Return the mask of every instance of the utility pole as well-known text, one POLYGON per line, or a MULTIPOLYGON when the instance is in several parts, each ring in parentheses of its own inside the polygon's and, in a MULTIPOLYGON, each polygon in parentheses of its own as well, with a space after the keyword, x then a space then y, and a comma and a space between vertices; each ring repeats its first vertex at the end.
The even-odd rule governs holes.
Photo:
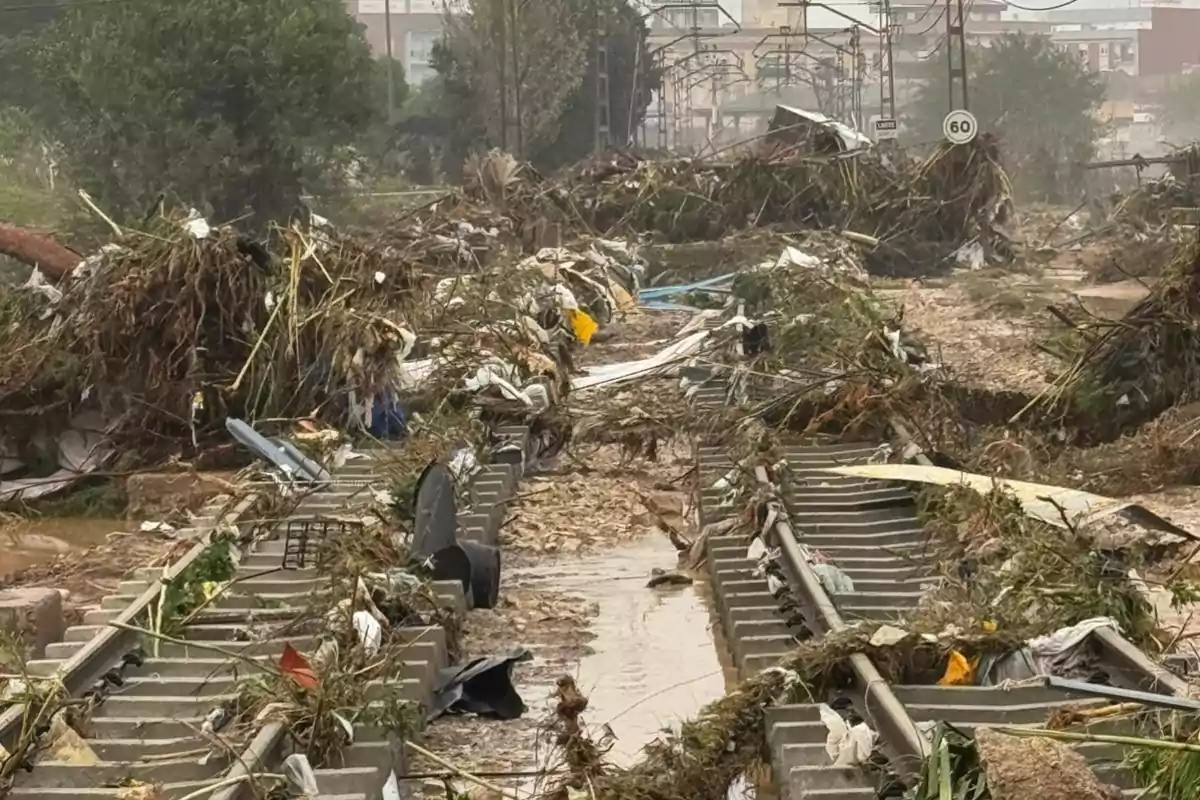
POLYGON ((830 96, 844 114, 846 104, 844 95, 848 92, 852 94, 851 105, 857 107, 854 112, 861 123, 861 99, 853 99, 861 96, 861 73, 859 67, 859 60, 855 54, 861 52, 860 35, 863 30, 880 37, 881 47, 881 72, 886 72, 888 86, 885 91, 881 77, 881 107, 885 97, 891 98, 892 113, 894 117, 894 92, 891 87, 893 75, 890 62, 891 42, 890 19, 890 7, 887 0, 881 0, 880 16, 887 17, 888 26, 878 28, 838 9, 829 3, 818 0, 779 0, 778 7, 795 7, 801 10, 802 35, 806 44, 811 39, 827 45, 832 44, 816 34, 810 33, 807 23, 807 11, 811 7, 824 9, 850 22, 851 26, 848 30, 851 36, 849 53, 854 57, 852 85, 847 87, 845 83, 846 76, 842 56, 848 49, 839 45, 831 45, 836 54, 837 88, 833 88, 828 66, 822 60, 822 71, 826 76, 821 82, 826 84, 831 92, 837 92, 837 96, 830 96), (888 53, 886 66, 882 61, 882 52, 885 45, 888 53))
POLYGON ((865 68, 865 59, 861 45, 860 29, 857 25, 852 28, 851 41, 851 50, 853 62, 853 77, 851 101, 851 115, 856 129, 862 130, 865 121, 863 117, 863 88, 865 68))
POLYGON ((497 33, 497 44, 499 91, 500 121, 500 142, 502 151, 508 151, 508 103, 507 96, 508 92, 507 71, 506 30, 507 24, 505 10, 507 0, 493 0, 491 5, 496 17, 495 21, 497 33))
POLYGON ((949 111, 960 110, 969 110, 968 98, 967 69, 965 46, 965 18, 962 0, 945 0, 945 13, 947 24, 947 35, 946 39, 949 94, 949 111), (956 85, 957 81, 961 86, 961 92, 956 85))
POLYGON ((602 30, 605 23, 601 10, 600 3, 596 2, 593 6, 594 11, 593 34, 593 51, 596 68, 594 83, 594 125, 595 129, 594 148, 595 152, 600 153, 610 145, 610 100, 608 66, 608 46, 606 32, 602 30))
POLYGON ((519 160, 523 159, 523 132, 521 86, 521 76, 519 60, 520 36, 520 27, 518 23, 518 10, 519 0, 503 0, 510 11, 511 29, 509 33, 509 38, 512 56, 512 66, 514 97, 515 156, 519 160))
POLYGON ((880 7, 880 52, 881 56, 880 67, 880 116, 889 119, 895 119, 896 114, 895 103, 893 45, 893 26, 890 0, 882 0, 880 7))
POLYGON ((659 79, 656 108, 657 122, 656 134, 657 138, 656 144, 658 149, 665 152, 668 147, 667 114, 666 94, 669 77, 666 62, 666 52, 661 50, 656 56, 656 73, 659 79))
POLYGON ((384 13, 386 44, 387 72, 387 117, 389 122, 394 121, 396 112, 395 101, 395 76, 391 19, 391 0, 384 0, 384 13))
MULTIPOLYGON (((691 113, 692 90, 707 81, 707 77, 697 83, 688 84, 688 79, 697 74, 721 68, 724 64, 707 61, 716 58, 716 53, 731 53, 727 50, 717 51, 702 47, 701 41, 741 31, 741 26, 717 0, 635 0, 635 4, 649 8, 643 18, 658 15, 679 32, 679 36, 651 51, 656 60, 661 81, 657 93, 658 141, 661 148, 676 148, 693 127, 691 113), (719 25, 721 32, 717 32, 710 23, 701 24, 700 11, 713 13, 729 22, 729 30, 719 25), (700 65, 698 70, 684 72, 684 65, 693 61, 700 65), (667 125, 668 118, 670 122, 670 134, 667 125)), ((710 89, 708 102, 714 106, 710 89)))
MULTIPOLYGON (((791 40, 790 30, 790 26, 783 26, 780 31, 783 37, 784 62, 783 67, 783 86, 791 87, 792 79, 791 71, 792 65, 791 40)), ((782 94, 778 75, 777 77, 777 90, 782 94)))

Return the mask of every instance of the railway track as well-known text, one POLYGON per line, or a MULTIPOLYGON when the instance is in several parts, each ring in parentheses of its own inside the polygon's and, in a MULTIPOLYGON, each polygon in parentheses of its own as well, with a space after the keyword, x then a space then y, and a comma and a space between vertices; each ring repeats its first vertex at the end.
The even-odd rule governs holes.
MULTIPOLYGON (((788 467, 780 495, 788 513, 766 533, 767 546, 780 549, 776 564, 796 600, 772 594, 741 536, 714 537, 708 541, 708 561, 719 617, 742 678, 776 664, 801 639, 837 631, 859 620, 894 621, 913 609, 936 578, 925 556, 924 535, 913 495, 902 485, 831 475, 824 468, 864 462, 877 452, 877 444, 806 440, 783 448, 788 467), (808 549, 823 554, 853 581, 853 592, 830 595, 818 579, 807 556, 808 549)), ((818 703, 786 705, 768 710, 767 733, 773 778, 783 798, 841 800, 899 796, 899 784, 911 781, 929 749, 928 730, 941 720, 968 734, 981 726, 1042 725, 1057 708, 1108 704, 1094 694, 1074 694, 1038 682, 1006 687, 936 685, 937 674, 924 683, 888 684, 864 654, 852 657, 853 686, 823 699, 852 723, 865 718, 878 735, 889 762, 882 770, 833 765, 825 751, 826 729, 820 719, 818 703)), ((1186 684, 1151 661, 1133 645, 1109 629, 1090 636, 1094 655, 1113 686, 1170 695, 1187 695, 1186 684)), ((1078 747, 1101 779, 1122 788, 1127 797, 1137 797, 1119 746, 1087 743, 1078 747)), ((701 487, 710 487, 735 466, 725 448, 701 446, 696 450, 701 487)), ((718 521, 736 510, 720 506, 721 491, 709 488, 702 490, 699 501, 702 523, 718 521)), ((1090 724, 1090 733, 1130 733, 1131 723, 1116 720, 1090 724)), ((698 403, 724 403, 725 388, 714 384, 700 389, 698 403)), ((760 468, 757 479, 766 482, 766 472, 760 468)))
MULTIPOLYGON (((141 783, 159 785, 163 800, 236 800, 254 796, 248 775, 275 771, 287 753, 287 732, 281 723, 266 723, 242 752, 213 753, 212 740, 203 733, 206 718, 236 694, 238 679, 253 670, 244 660, 277 662, 286 645, 310 654, 318 645, 315 634, 288 630, 323 579, 316 568, 282 568, 288 547, 287 526, 308 525, 367 504, 367 488, 377 477, 377 458, 386 451, 370 451, 371 459, 347 463, 329 484, 305 498, 288 520, 242 555, 232 589, 181 631, 181 643, 160 642, 157 651, 138 634, 109 624, 143 621, 160 594, 161 569, 141 569, 67 632, 63 642, 49 646, 45 658, 28 663, 31 675, 58 675, 71 697, 99 691, 102 697, 87 720, 85 741, 99 761, 73 762, 35 754, 15 776, 8 796, 16 800, 64 800, 68 798, 126 798, 129 787, 141 783)), ((315 770, 322 800, 376 800, 395 772, 405 773, 403 749, 388 740, 386 731, 356 728, 353 744, 344 750, 340 766, 315 770)), ((528 438, 525 428, 500 429, 501 442, 516 446, 477 474, 471 484, 471 508, 458 514, 459 537, 493 545, 522 471, 528 438)), ((399 677, 402 697, 427 707, 437 686, 439 670, 449 665, 445 629, 433 625, 399 629, 409 641, 399 677)), ((464 612, 471 602, 470 589, 457 581, 436 581, 432 590, 441 603, 464 612)), ((10 746, 20 737, 26 709, 19 705, 0 715, 0 740, 10 746)), ((201 536, 223 523, 211 506, 187 535, 201 536)), ((168 574, 173 577, 202 555, 203 545, 197 545, 168 574)), ((232 520, 253 510, 254 502, 248 499, 232 511, 232 520)))

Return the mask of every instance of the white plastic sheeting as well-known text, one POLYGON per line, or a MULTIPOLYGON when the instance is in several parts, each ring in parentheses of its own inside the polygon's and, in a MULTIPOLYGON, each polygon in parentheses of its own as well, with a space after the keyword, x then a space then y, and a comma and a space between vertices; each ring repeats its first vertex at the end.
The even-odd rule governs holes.
POLYGON ((572 379, 572 388, 578 391, 602 385, 609 385, 630 379, 643 377, 666 369, 697 354, 711 334, 707 331, 699 331, 670 344, 654 355, 647 358, 616 364, 602 365, 589 368, 587 374, 572 379))

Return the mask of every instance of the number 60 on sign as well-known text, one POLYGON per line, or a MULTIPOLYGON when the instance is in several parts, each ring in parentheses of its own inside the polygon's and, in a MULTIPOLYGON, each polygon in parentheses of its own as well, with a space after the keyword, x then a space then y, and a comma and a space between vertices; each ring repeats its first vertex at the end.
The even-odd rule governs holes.
POLYGON ((943 120, 943 133, 946 139, 953 144, 965 144, 973 140, 977 133, 977 123, 975 117, 968 111, 959 109, 949 112, 943 120))

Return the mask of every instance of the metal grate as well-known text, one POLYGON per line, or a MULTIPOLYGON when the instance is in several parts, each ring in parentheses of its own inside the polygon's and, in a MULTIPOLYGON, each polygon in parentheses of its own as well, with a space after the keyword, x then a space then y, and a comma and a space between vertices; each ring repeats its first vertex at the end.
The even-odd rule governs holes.
POLYGON ((282 565, 282 569, 300 569, 319 566, 322 561, 326 541, 351 532, 360 532, 365 528, 362 522, 312 518, 310 519, 289 519, 284 523, 285 543, 282 565))

